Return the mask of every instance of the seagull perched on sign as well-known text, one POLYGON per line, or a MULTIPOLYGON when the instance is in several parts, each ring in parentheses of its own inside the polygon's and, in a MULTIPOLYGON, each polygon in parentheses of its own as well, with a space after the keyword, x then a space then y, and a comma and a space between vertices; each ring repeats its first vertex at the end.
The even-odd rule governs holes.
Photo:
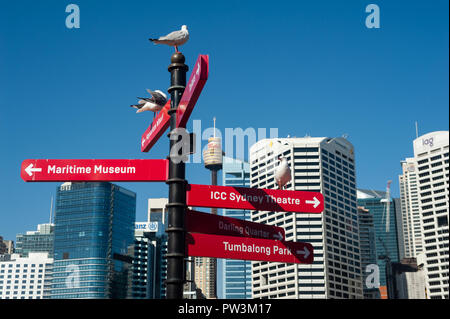
POLYGON ((166 94, 159 90, 152 91, 148 89, 146 90, 151 94, 152 98, 146 98, 138 97, 139 101, 139 104, 131 105, 129 106, 136 108, 138 113, 145 111, 150 111, 154 112, 154 118, 157 112, 161 110, 165 105, 167 103, 167 99, 166 94))
POLYGON ((165 36, 159 37, 158 39, 152 38, 148 39, 155 44, 164 44, 175 47, 176 52, 180 52, 178 50, 178 46, 180 46, 187 42, 189 38, 189 33, 186 25, 182 25, 181 30, 174 31, 170 33, 165 36))
POLYGON ((291 171, 286 158, 280 156, 280 157, 277 158, 281 161, 280 162, 279 166, 276 168, 274 177, 276 182, 277 182, 279 189, 282 189, 291 179, 291 171))

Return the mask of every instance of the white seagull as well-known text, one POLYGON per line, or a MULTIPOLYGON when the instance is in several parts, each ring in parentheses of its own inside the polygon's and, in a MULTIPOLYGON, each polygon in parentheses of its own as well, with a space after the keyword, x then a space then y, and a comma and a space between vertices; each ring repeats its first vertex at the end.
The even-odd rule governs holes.
POLYGON ((175 47, 176 52, 180 52, 178 50, 178 46, 180 46, 187 42, 189 38, 189 33, 186 25, 182 25, 181 30, 174 31, 165 36, 159 37, 158 39, 152 38, 148 39, 155 44, 164 44, 175 47))
POLYGON ((146 90, 151 94, 152 98, 142 98, 138 97, 139 101, 139 104, 131 105, 130 106, 137 109, 136 113, 138 113, 146 111, 150 111, 154 112, 154 118, 156 114, 155 113, 160 111, 165 105, 167 103, 167 99, 166 94, 159 90, 152 91, 148 89, 146 90))
POLYGON ((288 165, 287 159, 283 157, 282 157, 277 158, 281 161, 278 167, 276 168, 274 177, 276 182, 277 182, 279 189, 282 189, 290 180, 291 182, 291 171, 288 165))

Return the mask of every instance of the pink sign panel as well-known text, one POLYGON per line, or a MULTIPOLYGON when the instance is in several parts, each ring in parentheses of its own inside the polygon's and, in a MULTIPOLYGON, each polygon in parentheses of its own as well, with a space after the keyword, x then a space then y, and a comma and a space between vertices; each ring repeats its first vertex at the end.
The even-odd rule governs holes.
POLYGON ((310 243, 296 242, 292 242, 244 237, 226 236, 192 233, 186 234, 186 250, 188 256, 207 257, 233 259, 261 261, 303 264, 310 264, 314 261, 313 251, 313 247, 310 243))
POLYGON ((180 101, 178 106, 176 115, 177 121, 176 127, 181 127, 185 128, 188 120, 204 86, 207 80, 209 72, 209 55, 199 55, 188 82, 180 101))
POLYGON ((318 192, 282 190, 248 188, 242 187, 220 186, 202 185, 190 184, 187 188, 187 206, 196 207, 232 208, 250 210, 275 211, 293 212, 300 213, 321 213, 324 208, 324 202, 323 195, 318 192))
POLYGON ((154 119, 151 125, 147 129, 142 136, 141 141, 141 152, 148 152, 152 146, 156 143, 163 133, 166 131, 170 124, 170 116, 168 115, 168 111, 170 107, 170 99, 164 107, 158 114, 154 119))
POLYGON ((259 238, 277 240, 284 240, 285 232, 283 228, 259 223, 252 222, 230 217, 222 216, 190 210, 188 210, 186 216, 186 232, 199 233, 219 235, 234 236, 259 238))
POLYGON ((164 159, 27 159, 22 162, 21 169, 21 178, 27 182, 51 182, 102 181, 120 181, 125 182, 130 181, 163 182, 167 180, 168 176, 168 160, 164 159))

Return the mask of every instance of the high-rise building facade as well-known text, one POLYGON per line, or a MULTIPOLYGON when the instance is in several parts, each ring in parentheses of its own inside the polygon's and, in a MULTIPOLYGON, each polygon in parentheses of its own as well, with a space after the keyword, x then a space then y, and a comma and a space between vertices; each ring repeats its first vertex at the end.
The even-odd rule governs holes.
POLYGON ((380 295, 378 287, 372 287, 377 285, 369 284, 367 282, 368 277, 372 274, 371 265, 377 265, 376 242, 375 236, 374 221, 373 215, 371 214, 369 210, 362 207, 358 207, 360 240, 361 263, 363 271, 364 295, 364 299, 379 299, 380 295))
MULTIPOLYGON (((248 299, 252 298, 251 283, 251 262, 243 260, 222 259, 219 264, 220 268, 219 274, 222 276, 222 285, 221 289, 222 295, 221 297, 225 299, 248 299)), ((235 159, 224 157, 222 173, 222 185, 226 186, 249 187, 250 183, 250 170, 249 163, 235 159)), ((223 216, 224 216, 246 220, 250 220, 250 211, 231 209, 223 209, 223 216)))
POLYGON ((351 143, 344 138, 306 138, 261 139, 250 148, 250 186, 261 188, 277 188, 274 178, 274 171, 278 164, 278 155, 287 158, 292 174, 292 181, 286 184, 285 189, 322 192, 325 199, 325 210, 320 214, 255 211, 251 212, 251 221, 284 227, 287 241, 310 242, 314 248, 314 261, 312 265, 262 262, 252 262, 252 284, 253 298, 363 298, 363 287, 356 192, 356 180, 354 156, 354 149, 351 143))
POLYGON ((168 237, 165 231, 168 220, 168 213, 166 206, 168 202, 168 198, 148 198, 148 222, 151 223, 157 222, 158 228, 156 232, 152 236, 152 245, 154 246, 155 252, 153 257, 155 260, 154 287, 155 293, 153 298, 160 299, 164 299, 166 296, 166 288, 165 281, 167 278, 167 260, 166 256, 167 252, 168 237))
POLYGON ((376 248, 377 262, 379 269, 381 298, 386 299, 388 296, 386 270, 386 261, 387 259, 382 256, 386 256, 392 262, 399 262, 399 246, 400 246, 397 228, 397 215, 401 213, 400 208, 397 201, 391 198, 386 201, 386 192, 381 191, 358 189, 357 193, 358 201, 358 205, 362 206, 369 210, 373 218, 376 242, 376 248), (389 216, 386 215, 389 210, 389 216), (386 225, 388 222, 388 228, 386 225), (380 259, 381 257, 385 259, 380 259))
POLYGON ((135 240, 133 250, 133 267, 132 290, 132 294, 131 298, 136 299, 160 299, 164 297, 164 287, 163 278, 166 278, 166 273, 162 273, 162 266, 164 259, 161 253, 162 246, 165 236, 163 223, 159 222, 137 222, 135 225, 135 240))
POLYGON ((15 253, 19 254, 23 257, 27 257, 30 252, 46 252, 50 258, 53 258, 53 254, 54 246, 53 248, 54 236, 54 224, 39 224, 37 227, 37 231, 28 231, 24 234, 17 234, 16 239, 16 246, 15 253))
POLYGON ((449 298, 449 213, 449 131, 437 131, 420 136, 413 141, 414 157, 417 167, 419 198, 419 208, 421 219, 422 235, 424 247, 425 259, 425 266, 427 281, 427 297, 433 299, 449 298))
POLYGON ((414 158, 407 158, 401 162, 402 173, 399 177, 399 182, 401 206, 401 212, 404 244, 401 249, 400 256, 403 252, 405 258, 414 258, 424 251, 422 232, 422 221, 420 213, 418 176, 417 163, 414 158))
POLYGON ((34 253, 30 251, 26 257, 22 257, 18 254, 13 254, 3 260, 0 260, 0 299, 47 299, 49 295, 51 285, 52 267, 53 259, 48 257, 48 253, 44 252, 34 253))
POLYGON ((65 183, 57 188, 55 219, 54 264, 51 297, 55 299, 92 298, 125 298, 129 296, 132 258, 128 250, 132 249, 136 208, 136 194, 126 189, 110 183, 89 182, 91 183, 65 183))

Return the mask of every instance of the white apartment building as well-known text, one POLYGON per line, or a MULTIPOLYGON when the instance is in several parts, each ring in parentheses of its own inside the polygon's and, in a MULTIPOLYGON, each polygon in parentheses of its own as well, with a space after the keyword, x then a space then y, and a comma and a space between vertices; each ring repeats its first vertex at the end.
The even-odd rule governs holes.
POLYGON ((280 138, 260 140, 250 148, 250 187, 275 189, 274 171, 277 165, 279 154, 287 158, 292 174, 292 181, 286 185, 285 190, 320 191, 325 197, 325 210, 320 214, 255 211, 251 212, 251 221, 284 227, 287 241, 310 242, 314 248, 314 261, 312 265, 263 262, 252 262, 252 298, 349 298, 363 299, 363 285, 359 235, 355 174, 354 151, 353 145, 344 138, 306 138, 280 138))
POLYGON ((428 298, 434 299, 449 298, 449 223, 449 131, 437 131, 426 134, 415 139, 413 143, 414 153, 414 157, 417 163, 418 182, 419 190, 419 206, 421 218, 422 232, 424 244, 425 262, 425 266, 427 278, 427 284, 428 298))
POLYGON ((404 245, 403 249, 404 257, 408 258, 412 258, 416 257, 423 252, 423 245, 421 217, 419 206, 419 197, 418 174, 417 163, 414 158, 407 158, 401 162, 402 171, 402 175, 399 175, 399 183, 400 193, 402 225, 404 245))
POLYGON ((30 252, 28 257, 22 257, 18 254, 13 254, 8 258, 0 260, 0 299, 43 299, 49 296, 51 283, 51 279, 53 264, 53 258, 48 258, 48 253, 36 253, 30 252))

